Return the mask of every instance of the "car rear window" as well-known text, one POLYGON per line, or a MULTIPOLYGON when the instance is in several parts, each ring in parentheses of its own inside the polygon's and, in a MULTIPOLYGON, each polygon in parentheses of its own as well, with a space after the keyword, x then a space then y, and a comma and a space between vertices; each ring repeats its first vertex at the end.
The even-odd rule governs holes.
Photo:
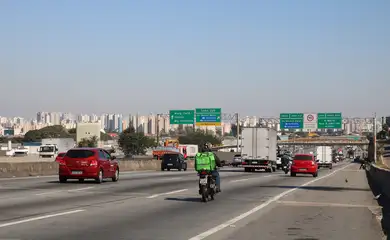
POLYGON ((179 157, 179 155, 177 154, 164 154, 163 159, 167 161, 177 160, 179 157))
POLYGON ((66 154, 67 157, 72 158, 86 158, 91 157, 95 155, 95 152, 90 150, 69 150, 66 154))
POLYGON ((313 159, 313 156, 307 155, 295 155, 294 158, 294 160, 310 161, 314 160, 313 159))
POLYGON ((237 154, 233 156, 236 158, 241 157, 241 154, 237 154))

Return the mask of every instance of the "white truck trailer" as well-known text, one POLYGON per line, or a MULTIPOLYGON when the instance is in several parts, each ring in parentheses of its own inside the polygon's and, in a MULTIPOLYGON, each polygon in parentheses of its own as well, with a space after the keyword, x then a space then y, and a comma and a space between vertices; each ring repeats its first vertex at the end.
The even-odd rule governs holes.
POLYGON ((254 127, 250 128, 246 127, 242 129, 242 145, 241 150, 242 162, 242 166, 245 170, 245 172, 252 172, 256 170, 263 169, 268 172, 276 171, 277 165, 277 131, 272 129, 266 128, 254 127))
POLYGON ((327 168, 332 169, 333 162, 332 159, 333 157, 332 152, 332 148, 328 146, 318 146, 316 150, 316 155, 318 164, 318 168, 324 167, 327 168))

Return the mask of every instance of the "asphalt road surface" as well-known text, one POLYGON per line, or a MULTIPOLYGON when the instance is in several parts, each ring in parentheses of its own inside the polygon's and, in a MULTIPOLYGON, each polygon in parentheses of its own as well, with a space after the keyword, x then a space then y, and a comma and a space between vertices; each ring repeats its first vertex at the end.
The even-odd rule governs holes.
POLYGON ((367 185, 363 171, 358 169, 359 165, 342 163, 331 170, 327 169, 321 170, 318 178, 307 176, 290 177, 282 172, 268 173, 263 172, 245 173, 241 169, 227 168, 221 169, 222 185, 222 193, 217 195, 215 201, 202 203, 198 194, 197 177, 194 171, 180 172, 152 172, 122 173, 120 181, 116 183, 109 180, 99 185, 92 182, 79 183, 78 181, 60 184, 56 177, 25 178, 17 179, 0 179, 0 239, 27 240, 88 240, 126 239, 137 240, 160 240, 240 239, 247 240, 259 239, 294 240, 330 240, 347 239, 378 240, 382 238, 379 222, 372 213, 378 208, 367 185))

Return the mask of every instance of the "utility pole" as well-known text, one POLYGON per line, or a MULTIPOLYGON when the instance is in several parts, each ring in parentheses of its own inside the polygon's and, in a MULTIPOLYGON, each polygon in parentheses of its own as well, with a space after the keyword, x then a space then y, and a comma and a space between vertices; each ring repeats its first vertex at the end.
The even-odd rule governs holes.
POLYGON ((240 124, 239 117, 239 113, 236 113, 236 123, 237 125, 236 130, 237 134, 236 132, 237 138, 237 152, 243 152, 239 150, 240 146, 240 124))
POLYGON ((375 125, 377 125, 376 120, 376 113, 374 113, 373 124, 373 136, 374 152, 374 162, 376 162, 377 158, 377 144, 376 140, 377 141, 376 135, 377 129, 376 131, 377 126, 375 125))

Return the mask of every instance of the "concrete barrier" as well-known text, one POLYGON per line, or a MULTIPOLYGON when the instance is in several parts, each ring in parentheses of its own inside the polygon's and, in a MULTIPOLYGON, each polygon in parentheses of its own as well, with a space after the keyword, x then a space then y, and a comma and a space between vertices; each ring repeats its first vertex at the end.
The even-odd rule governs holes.
MULTIPOLYGON (((373 163, 366 168, 366 174, 368 183, 372 191, 374 196, 377 197, 378 204, 382 207, 382 217, 381 221, 382 229, 385 235, 389 235, 387 234, 390 233, 390 169, 386 168, 385 162, 387 164, 388 159, 385 148, 390 142, 390 141, 378 140, 377 143, 377 163, 373 163)), ((374 153, 373 140, 371 140, 369 145, 368 152, 369 159, 373 159, 374 153)))
MULTIPOLYGON (((41 176, 54 175, 58 174, 58 164, 52 161, 50 162, 0 162, 0 178, 24 177, 33 176, 41 176)), ((132 160, 128 161, 119 161, 120 171, 133 171, 152 170, 161 171, 161 161, 155 160, 132 160)), ((194 168, 194 161, 191 160, 187 160, 187 166, 189 169, 194 168)))

